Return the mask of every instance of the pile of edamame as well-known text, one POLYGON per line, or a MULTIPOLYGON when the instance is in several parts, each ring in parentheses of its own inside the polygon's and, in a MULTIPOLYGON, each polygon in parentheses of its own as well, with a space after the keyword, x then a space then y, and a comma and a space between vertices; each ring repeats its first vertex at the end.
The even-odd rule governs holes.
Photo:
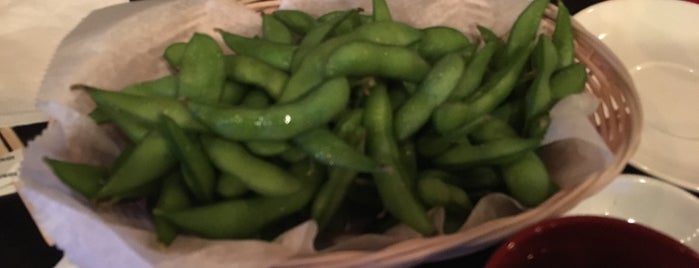
POLYGON ((146 200, 153 217, 157 239, 167 245, 183 232, 209 238, 269 238, 308 218, 315 220, 323 233, 337 233, 351 226, 361 232, 379 232, 400 222, 425 235, 436 235, 437 229, 425 212, 432 207, 446 208, 445 233, 456 231, 480 197, 491 192, 505 192, 529 208, 537 205, 557 190, 536 152, 549 124, 549 109, 563 97, 583 90, 586 79, 585 67, 574 61, 573 35, 568 11, 560 2, 555 31, 551 36, 536 34, 548 0, 534 0, 516 20, 507 39, 500 38, 488 29, 479 25, 480 37, 472 40, 458 30, 443 25, 419 29, 394 20, 384 0, 374 0, 371 15, 358 9, 333 11, 316 18, 298 10, 281 10, 262 16, 262 36, 247 37, 217 29, 226 45, 235 53, 227 55, 210 35, 196 33, 186 42, 172 44, 162 53, 172 70, 171 75, 112 91, 79 85, 98 105, 90 115, 98 124, 112 123, 132 142, 109 167, 44 159, 60 180, 90 201, 111 204, 146 200))

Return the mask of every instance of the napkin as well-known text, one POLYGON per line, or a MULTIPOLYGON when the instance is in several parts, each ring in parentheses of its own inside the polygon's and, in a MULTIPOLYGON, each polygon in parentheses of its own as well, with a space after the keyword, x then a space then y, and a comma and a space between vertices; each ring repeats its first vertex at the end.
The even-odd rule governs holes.
POLYGON ((45 121, 49 118, 35 108, 35 101, 42 78, 55 50, 65 35, 77 25, 83 17, 93 10, 119 3, 127 2, 129 0, 80 0, 58 1, 32 0, 0 0, 0 57, 0 121, 0 127, 8 127, 45 121))
MULTIPOLYGON (((163 49, 171 42, 185 41, 195 32, 209 33, 220 43, 220 38, 212 29, 218 28, 248 36, 259 34, 261 21, 259 15, 232 0, 183 0, 167 1, 151 0, 115 6, 92 13, 62 42, 50 66, 41 88, 39 108, 53 119, 46 131, 29 144, 21 171, 23 184, 19 194, 33 206, 31 212, 40 228, 80 267, 267 267, 283 263, 292 256, 317 254, 320 249, 313 247, 318 228, 313 221, 307 221, 292 228, 271 242, 255 240, 210 240, 181 235, 167 249, 156 243, 151 224, 142 206, 136 204, 126 207, 96 207, 74 193, 59 181, 41 161, 44 156, 85 163, 107 164, 115 158, 121 148, 112 131, 99 127, 86 116, 95 105, 82 91, 69 91, 70 84, 83 83, 114 90, 135 82, 156 78, 168 72, 167 65, 161 58, 163 49)), ((530 1, 451 0, 437 1, 406 0, 388 2, 396 19, 420 27, 439 24, 453 26, 473 36, 476 23, 489 27, 504 36, 517 15, 530 1)), ((326 250, 348 249, 372 251, 420 236, 401 224, 390 229, 386 234, 350 237, 326 250)), ((476 226, 491 219, 519 213, 524 209, 508 196, 497 195, 481 200, 474 210, 478 218, 470 218, 467 225, 476 226)), ((333 0, 329 1, 289 0, 281 2, 281 8, 301 8, 315 15, 336 9, 361 7, 370 12, 371 0, 353 1, 333 0)), ((593 145, 593 151, 611 155, 607 148, 593 145)), ((435 222, 441 221, 442 213, 433 210, 430 214, 435 222)), ((547 138, 552 142, 571 137, 570 132, 562 136, 547 138)), ((580 164, 584 165, 586 155, 577 155, 580 164)), ((582 111, 584 118, 590 110, 572 109, 582 111)), ((565 122, 565 117, 553 116, 565 122)), ((581 128, 593 127, 582 123, 581 128)), ((560 127, 554 122, 553 128, 560 127)))

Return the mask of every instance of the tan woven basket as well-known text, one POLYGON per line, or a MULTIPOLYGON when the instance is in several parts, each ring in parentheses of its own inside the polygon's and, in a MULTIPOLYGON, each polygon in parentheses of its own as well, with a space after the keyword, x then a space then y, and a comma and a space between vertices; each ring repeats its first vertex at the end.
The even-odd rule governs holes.
MULTIPOLYGON (((560 191, 536 208, 514 216, 494 220, 459 233, 428 238, 414 239, 398 243, 378 251, 349 251, 329 252, 308 256, 299 256, 290 260, 278 267, 339 267, 362 266, 374 267, 395 266, 406 266, 468 254, 492 245, 527 226, 542 220, 560 215, 574 206, 581 200, 601 189, 614 179, 623 169, 639 144, 642 117, 639 99, 629 75, 617 57, 602 43, 579 24, 573 21, 577 59, 588 68, 588 79, 585 92, 600 100, 601 105, 590 119, 605 142, 613 153, 614 159, 612 165, 603 172, 595 174, 580 185, 573 189, 560 191)), ((260 13, 271 13, 279 7, 280 1, 237 0, 242 4, 260 13)), ((541 25, 542 29, 550 34, 554 28, 557 9, 556 5, 549 5, 541 25)))

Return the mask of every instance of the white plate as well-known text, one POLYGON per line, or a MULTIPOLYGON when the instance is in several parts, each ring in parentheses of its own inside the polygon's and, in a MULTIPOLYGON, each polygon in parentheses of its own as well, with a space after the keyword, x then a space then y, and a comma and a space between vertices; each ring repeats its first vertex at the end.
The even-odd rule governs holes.
POLYGON ((585 200, 569 211, 564 215, 601 215, 628 220, 628 222, 641 224, 650 227, 678 240, 699 253, 699 199, 688 192, 665 182, 653 178, 637 175, 623 174, 618 177, 608 186, 596 194, 585 200))
POLYGON ((574 15, 575 19, 610 48, 620 59, 630 73, 640 97, 644 120, 640 145, 630 164, 648 173, 690 190, 699 192, 699 30, 699 5, 683 1, 651 0, 618 0, 599 3, 581 11, 574 15))

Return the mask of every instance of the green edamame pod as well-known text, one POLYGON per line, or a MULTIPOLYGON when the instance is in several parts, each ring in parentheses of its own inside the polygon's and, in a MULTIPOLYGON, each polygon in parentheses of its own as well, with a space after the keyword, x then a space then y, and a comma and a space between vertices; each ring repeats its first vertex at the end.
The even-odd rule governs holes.
POLYGON ((500 139, 514 137, 518 136, 516 132, 507 122, 494 117, 487 117, 484 121, 469 134, 469 138, 476 143, 484 143, 495 140, 500 139))
POLYGON ((160 122, 163 133, 170 146, 170 151, 172 151, 180 163, 181 170, 184 175, 184 181, 197 200, 206 202, 213 201, 216 176, 214 168, 203 149, 197 140, 193 138, 181 128, 169 116, 162 115, 160 122))
POLYGON ((399 144, 399 150, 403 166, 405 170, 410 177, 417 177, 418 168, 417 157, 417 149, 415 143, 411 141, 406 141, 399 144))
POLYGON ((435 61, 447 54, 458 51, 465 48, 471 44, 470 40, 461 32, 453 28, 445 26, 434 26, 422 29, 424 36, 416 45, 417 50, 422 57, 431 62, 435 61))
POLYGON ((165 50, 163 56, 170 66, 176 70, 180 69, 182 60, 182 55, 183 55, 187 45, 187 43, 183 42, 176 42, 178 43, 173 43, 168 46, 165 50))
POLYGON ((179 75, 179 83, 178 96, 184 98, 211 103, 216 103, 219 101, 225 80, 225 65, 223 59, 223 53, 217 42, 208 35, 195 33, 189 41, 182 57, 179 75))
POLYGON ((269 156, 273 156, 281 154, 288 150, 290 147, 289 143, 282 141, 249 141, 245 143, 246 148, 252 153, 256 155, 264 157, 269 156))
POLYGON ((481 84, 484 77, 488 69, 489 64, 498 47, 495 42, 486 42, 484 46, 476 52, 473 57, 467 64, 456 86, 451 95, 454 99, 463 100, 475 92, 481 84))
POLYGON ((310 129, 321 126, 331 120, 345 108, 349 100, 349 83, 344 77, 329 80, 303 98, 295 102, 283 104, 261 109, 234 107, 213 107, 208 105, 190 102, 189 107, 194 116, 210 127, 212 131, 224 137, 234 140, 286 140, 310 129))
POLYGON ((372 11, 373 21, 377 22, 380 21, 392 21, 391 13, 386 1, 384 0, 372 0, 372 11))
POLYGON ((336 14, 335 16, 331 17, 322 16, 327 18, 327 20, 323 21, 318 25, 310 30, 306 36, 301 40, 297 50, 293 57, 291 64, 291 71, 294 72, 300 67, 300 65, 304 60, 320 43, 329 38, 331 34, 338 26, 340 24, 352 15, 357 13, 356 9, 347 11, 336 11, 327 14, 336 14))
POLYGON ((571 22, 571 16, 563 1, 558 1, 558 10, 556 20, 555 29, 552 35, 552 40, 558 52, 558 68, 562 68, 574 63, 575 56, 575 52, 573 30, 571 22))
POLYGON ((293 32, 300 35, 305 35, 315 25, 315 21, 312 16, 302 11, 298 10, 276 10, 271 14, 275 17, 293 32))
POLYGON ((511 196, 525 206, 530 207, 536 206, 548 198, 551 192, 551 185, 549 175, 545 166, 539 157, 533 152, 528 152, 518 159, 509 163, 501 164, 500 169, 506 185, 511 196))
POLYGON ((93 199, 101 188, 109 174, 108 168, 86 164, 70 162, 45 158, 43 160, 60 180, 73 190, 88 199, 93 199))
POLYGON ((249 190, 247 186, 236 176, 226 173, 221 173, 218 179, 216 186, 216 193, 225 199, 235 198, 241 196, 249 190))
POLYGON ((555 46, 547 35, 541 35, 536 48, 532 56, 534 66, 537 70, 537 74, 525 96, 525 128, 530 128, 535 118, 544 113, 547 113, 551 106, 552 101, 550 83, 551 74, 555 71, 558 63, 558 55, 555 46))
MULTIPOLYGON (((128 86, 120 90, 120 92, 134 95, 145 96, 160 96, 174 98, 177 96, 178 84, 178 78, 175 76, 169 75, 157 79, 138 83, 128 86)), ((88 115, 98 124, 104 123, 110 121, 109 116, 98 107, 88 115)))
POLYGON ((427 204, 433 207, 452 207, 456 206, 460 209, 471 210, 473 205, 466 192, 459 188, 446 182, 444 178, 440 178, 440 176, 431 176, 429 172, 428 174, 423 174, 419 180, 418 187, 418 192, 421 199, 427 204))
POLYGON ((467 102, 451 102, 443 104, 435 110, 432 117, 435 128, 441 133, 446 134, 470 123, 495 109, 501 103, 508 97, 515 85, 518 77, 528 58, 532 49, 528 47, 519 52, 509 64, 493 74, 479 90, 485 92, 474 100, 467 102))
POLYGON ((352 76, 376 76, 396 79, 413 82, 420 82, 430 69, 429 64, 425 61, 416 53, 412 50, 404 47, 382 45, 364 41, 350 42, 339 47, 330 54, 325 67, 325 77, 352 76))
MULTIPOLYGON (((320 188, 313 202, 311 209, 311 217, 317 221, 320 228, 324 228, 337 212, 339 208, 344 200, 351 185, 358 173, 356 170, 349 169, 341 167, 331 167, 328 175, 328 179, 320 188)), ((338 135, 343 137, 353 149, 363 153, 366 132, 363 128, 359 127, 361 120, 361 113, 351 113, 346 123, 341 126, 338 135), (358 114, 359 122, 351 122, 358 117, 352 115, 358 114)))
POLYGON ((125 93, 142 96, 158 96, 169 97, 173 98, 177 96, 178 84, 178 78, 172 75, 168 75, 160 78, 148 81, 137 83, 124 88, 120 92, 125 93))
POLYGON ((540 143, 540 139, 525 139, 514 137, 495 140, 476 145, 468 145, 464 144, 453 147, 441 155, 434 159, 434 163, 440 166, 455 169, 462 169, 471 168, 480 165, 485 165, 500 164, 510 162, 518 158, 523 154, 536 148, 540 143))
POLYGON ((122 112, 127 113, 142 120, 155 125, 159 120, 160 115, 164 114, 176 121, 178 125, 188 130, 195 131, 207 131, 207 128, 195 119, 184 104, 172 98, 153 96, 146 97, 111 91, 101 90, 85 86, 74 86, 75 89, 85 89, 98 106, 104 106, 122 112))
POLYGON ((429 119, 434 109, 435 109, 447 99, 456 86, 463 72, 464 66, 463 58, 457 54, 449 54, 439 60, 425 76, 425 78, 419 85, 417 90, 397 111, 394 125, 396 134, 399 140, 405 140, 419 130, 429 119))
POLYGON ((362 25, 349 34, 336 37, 324 42, 315 49, 307 56, 300 65, 297 71, 292 74, 279 101, 282 102, 288 102, 298 98, 322 83, 325 77, 325 65, 329 56, 337 48, 349 42, 356 41, 366 41, 376 43, 381 45, 404 46, 417 41, 422 37, 422 32, 412 27, 405 24, 391 21, 383 21, 362 25))
POLYGON ((348 33, 352 31, 357 27, 361 25, 361 21, 359 15, 359 9, 355 9, 348 11, 342 10, 332 11, 320 16, 317 20, 319 23, 323 23, 335 20, 339 17, 344 17, 344 19, 340 20, 338 24, 330 31, 329 37, 342 35, 348 33))
POLYGON ((313 176, 301 176, 303 185, 297 191, 287 195, 272 197, 257 197, 248 199, 230 200, 193 208, 171 212, 156 210, 153 214, 166 218, 176 226, 185 231, 209 238, 250 238, 267 226, 305 207, 312 198, 317 188, 317 178, 313 176))
POLYGON ((515 21, 510 31, 507 41, 503 57, 500 60, 498 66, 502 66, 518 55, 520 50, 527 48, 535 40, 541 19, 544 12, 550 1, 548 0, 533 0, 522 12, 515 21))
POLYGON ((220 103, 226 105, 235 105, 240 103, 240 102, 248 91, 248 88, 245 86, 236 82, 230 81, 226 81, 224 85, 223 91, 221 95, 220 103))
POLYGON ((550 82, 551 92, 554 103, 569 95, 581 93, 584 90, 587 79, 587 74, 585 66, 580 63, 573 63, 573 64, 558 70, 551 77, 550 82))
POLYGON ((278 43, 260 39, 249 38, 223 31, 224 30, 217 29, 225 43, 228 47, 238 55, 244 55, 252 57, 262 61, 280 70, 289 71, 291 62, 293 56, 296 51, 297 47, 294 45, 278 43))
POLYGON ((172 153, 167 141, 159 131, 152 130, 137 143, 129 155, 113 172, 105 184, 95 196, 99 199, 110 197, 114 197, 118 198, 131 192, 160 178, 175 166, 177 161, 171 155, 172 153))
POLYGON ((328 130, 324 128, 317 128, 300 134, 293 139, 294 143, 316 160, 327 165, 343 167, 359 171, 371 172, 377 168, 377 164, 373 160, 354 149, 344 141, 328 130))
MULTIPOLYGON (((185 185, 184 185, 182 177, 179 172, 173 172, 163 179, 163 185, 157 202, 154 208, 163 211, 174 211, 190 207, 191 201, 185 185)), ((170 245, 177 235, 178 229, 166 220, 159 216, 154 216, 154 224, 157 240, 165 245, 170 245)))
POLYGON ((201 139, 204 149, 213 163, 219 170, 237 177, 250 189, 262 195, 269 196, 279 196, 293 193, 298 190, 301 184, 297 178, 275 165, 267 162, 250 154, 240 145, 235 142, 225 140, 210 136, 202 136, 201 139))
POLYGON ((252 57, 241 55, 228 55, 224 58, 226 73, 228 78, 238 82, 257 86, 263 88, 268 94, 274 98, 278 98, 281 94, 284 87, 288 79, 288 75, 286 73, 252 57))
POLYGON ((424 235, 430 235, 435 232, 435 228, 428 218, 424 209, 413 194, 412 189, 400 171, 401 167, 398 155, 398 146, 393 134, 391 105, 385 88, 382 84, 371 88, 365 107, 364 124, 367 130, 367 146, 369 153, 375 161, 379 162, 384 168, 380 171, 372 172, 373 179, 385 208, 389 213, 402 222, 424 235))
POLYGON ((388 90, 389 97, 392 107, 394 111, 398 110, 407 100, 410 97, 408 92, 401 87, 399 88, 392 88, 388 90))
POLYGON ((151 129, 133 116, 127 113, 104 106, 99 109, 120 129, 118 130, 131 140, 129 141, 136 142, 143 138, 151 129))
POLYGON ((264 14, 262 16, 262 26, 263 38, 270 41, 275 42, 286 44, 293 44, 294 40, 290 29, 287 28, 287 26, 277 19, 274 15, 264 14))
POLYGON ((439 207, 448 205, 451 201, 450 196, 450 189, 444 182, 439 179, 432 177, 423 177, 418 180, 418 184, 417 189, 418 195, 422 201, 431 207, 439 207))

